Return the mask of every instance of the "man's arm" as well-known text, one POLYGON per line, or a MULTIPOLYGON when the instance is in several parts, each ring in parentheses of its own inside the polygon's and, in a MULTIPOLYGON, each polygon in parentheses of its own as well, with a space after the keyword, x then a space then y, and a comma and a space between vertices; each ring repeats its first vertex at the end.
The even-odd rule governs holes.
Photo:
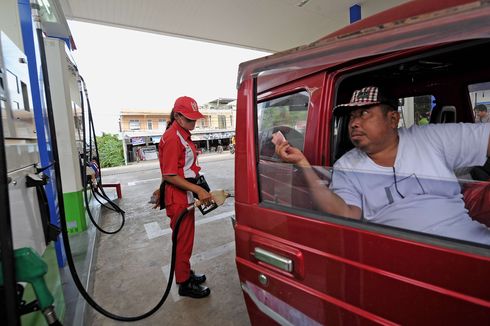
POLYGON ((361 210, 358 206, 349 205, 339 196, 337 195, 327 187, 324 186, 321 180, 313 170, 309 162, 300 150, 291 146, 287 142, 276 145, 276 153, 285 162, 294 164, 302 169, 304 175, 315 202, 323 212, 356 219, 361 219, 361 210))

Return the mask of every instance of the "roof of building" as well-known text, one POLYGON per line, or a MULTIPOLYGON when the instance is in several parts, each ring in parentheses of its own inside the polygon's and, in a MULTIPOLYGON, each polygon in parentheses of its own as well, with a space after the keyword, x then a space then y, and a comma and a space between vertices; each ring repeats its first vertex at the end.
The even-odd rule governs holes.
MULTIPOLYGON (((349 23, 349 9, 355 1, 349 0, 324 1, 294 0, 261 0, 245 1, 241 0, 207 1, 189 0, 185 1, 165 0, 126 1, 76 0, 58 0, 65 14, 68 19, 146 31, 205 41, 236 45, 247 48, 260 49, 272 52, 284 50, 305 42, 311 42, 349 23), (203 20, 207 26, 203 29, 203 20)), ((408 0, 364 0, 358 2, 362 7, 362 16, 367 17, 388 8, 407 1, 408 0)), ((442 1, 426 1, 438 4, 442 1)))
POLYGON ((168 109, 168 111, 164 109, 160 109, 142 108, 125 108, 120 111, 120 115, 170 115, 171 109, 168 109))
POLYGON ((219 105, 217 104, 224 105, 231 103, 237 99, 231 98, 219 98, 204 104, 214 104, 219 105))

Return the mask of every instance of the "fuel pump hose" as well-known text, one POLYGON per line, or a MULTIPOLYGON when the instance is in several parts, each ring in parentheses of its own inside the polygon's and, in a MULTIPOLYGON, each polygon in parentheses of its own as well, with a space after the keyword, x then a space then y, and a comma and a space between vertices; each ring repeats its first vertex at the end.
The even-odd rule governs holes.
POLYGON ((137 316, 120 316, 110 312, 101 307, 86 291, 80 281, 74 266, 72 268, 73 260, 70 248, 66 246, 69 240, 68 238, 66 226, 66 220, 61 219, 63 239, 65 244, 65 251, 67 252, 68 263, 74 280, 77 279, 76 285, 83 298, 97 311, 103 315, 114 320, 129 322, 141 320, 150 316, 160 309, 165 302, 170 292, 172 286, 175 268, 177 243, 178 235, 182 221, 188 211, 195 208, 193 205, 184 209, 178 217, 172 237, 172 250, 169 277, 166 289, 159 302, 151 309, 147 312, 137 316))
MULTIPOLYGON (((86 88, 83 79, 76 71, 80 79, 79 83, 80 89, 80 95, 82 119, 82 130, 83 134, 82 139, 83 143, 82 150, 82 154, 80 158, 82 173, 82 180, 84 196, 85 205, 88 216, 94 226, 101 232, 105 234, 114 234, 119 232, 123 227, 125 223, 125 211, 120 208, 116 204, 112 202, 104 192, 105 197, 103 197, 114 209, 113 210, 120 213, 122 219, 119 228, 113 231, 108 231, 103 229, 95 220, 90 209, 87 190, 87 184, 88 184, 85 171, 87 165, 87 161, 86 155, 87 151, 86 146, 86 132, 85 113, 84 96, 83 89, 86 88)), ((92 143, 92 132, 96 133, 93 127, 93 121, 91 117, 90 105, 88 108, 89 114, 89 133, 90 143, 92 143)), ((112 209, 102 203, 93 192, 94 197, 106 208, 112 209)), ((93 190, 93 185, 91 185, 91 189, 93 190)), ((92 150, 90 147, 90 155, 92 150)), ((101 186, 102 188, 102 182, 100 182, 101 186)), ((87 96, 87 93, 84 94, 87 96)), ((94 144, 97 146, 97 143, 94 144)), ((97 153, 98 156, 98 150, 97 153)))

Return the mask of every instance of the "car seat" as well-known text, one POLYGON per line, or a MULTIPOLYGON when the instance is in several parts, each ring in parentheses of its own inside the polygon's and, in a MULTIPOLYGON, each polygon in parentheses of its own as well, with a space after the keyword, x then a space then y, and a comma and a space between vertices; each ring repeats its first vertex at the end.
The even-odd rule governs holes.
POLYGON ((457 117, 456 110, 455 106, 446 105, 444 106, 438 106, 436 105, 433 109, 431 113, 430 119, 430 123, 454 123, 457 121, 457 117))
POLYGON ((332 138, 332 159, 331 161, 332 165, 343 155, 354 147, 349 137, 348 129, 349 121, 349 115, 335 111, 334 112, 334 122, 332 138))

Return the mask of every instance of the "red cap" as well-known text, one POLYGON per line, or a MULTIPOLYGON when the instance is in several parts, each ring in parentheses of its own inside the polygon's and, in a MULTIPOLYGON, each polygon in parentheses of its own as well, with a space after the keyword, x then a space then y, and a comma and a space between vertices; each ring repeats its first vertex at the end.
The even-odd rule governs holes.
POLYGON ((204 118, 204 114, 203 116, 198 110, 198 106, 195 100, 192 98, 185 96, 181 97, 179 97, 175 102, 173 110, 175 113, 179 113, 191 120, 196 120, 204 118))

